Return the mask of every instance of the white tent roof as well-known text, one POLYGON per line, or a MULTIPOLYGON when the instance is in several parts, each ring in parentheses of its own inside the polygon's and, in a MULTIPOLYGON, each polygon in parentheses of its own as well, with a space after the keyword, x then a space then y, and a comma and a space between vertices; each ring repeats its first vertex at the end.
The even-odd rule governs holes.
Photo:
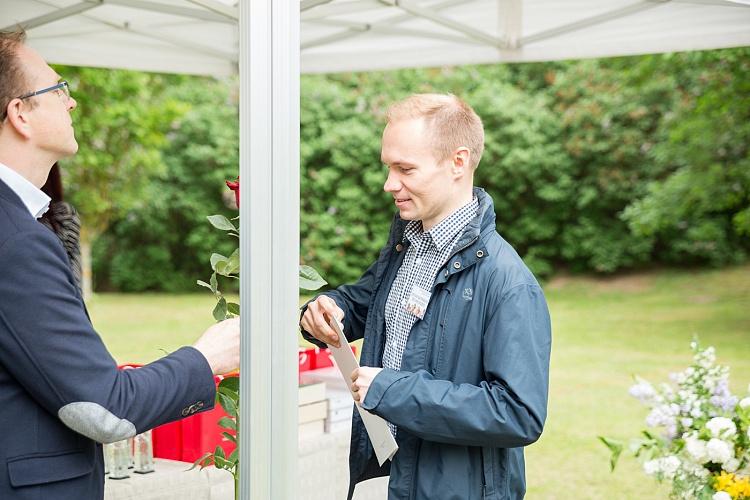
MULTIPOLYGON (((327 72, 478 63, 550 60, 730 47, 750 45, 750 0, 569 0, 301 0, 301 72, 327 72)), ((65 64, 215 75, 235 74, 238 60, 238 11, 235 0, 0 0, 0 27, 7 28, 19 24, 29 27, 29 43, 50 61, 65 64)))

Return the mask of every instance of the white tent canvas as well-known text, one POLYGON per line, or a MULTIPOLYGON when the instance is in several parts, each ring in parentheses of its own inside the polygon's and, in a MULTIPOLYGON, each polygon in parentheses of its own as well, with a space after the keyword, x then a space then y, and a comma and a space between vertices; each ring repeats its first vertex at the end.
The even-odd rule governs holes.
MULTIPOLYGON (((743 46, 750 44, 750 4, 742 0, 605 0, 575 0, 571 1, 537 0, 302 0, 300 4, 301 72, 329 72, 463 64, 552 60, 743 46)), ((239 55, 238 9, 236 0, 0 0, 0 28, 21 24, 30 28, 30 43, 54 63, 221 76, 236 73, 239 55)))

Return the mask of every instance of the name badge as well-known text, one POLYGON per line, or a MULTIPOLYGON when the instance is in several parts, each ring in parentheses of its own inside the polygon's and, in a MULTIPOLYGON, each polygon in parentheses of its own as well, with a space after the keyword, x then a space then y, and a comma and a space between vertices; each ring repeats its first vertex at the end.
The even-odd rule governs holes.
POLYGON ((431 293, 417 285, 414 285, 411 291, 411 293, 405 304, 405 310, 420 319, 423 319, 431 296, 431 293))

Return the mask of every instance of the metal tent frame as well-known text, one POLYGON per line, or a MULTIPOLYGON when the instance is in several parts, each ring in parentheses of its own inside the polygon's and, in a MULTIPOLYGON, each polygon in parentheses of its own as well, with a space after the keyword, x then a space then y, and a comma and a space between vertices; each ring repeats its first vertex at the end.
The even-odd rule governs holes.
MULTIPOLYGON (((750 0, 576 0, 565 2, 550 0, 301 0, 295 18, 300 29, 301 69, 303 73, 382 69, 457 64, 531 61, 623 55, 750 45, 750 0)), ((0 0, 0 27, 25 26, 31 33, 30 43, 54 63, 123 68, 220 76, 239 73, 240 7, 237 0, 0 0)))

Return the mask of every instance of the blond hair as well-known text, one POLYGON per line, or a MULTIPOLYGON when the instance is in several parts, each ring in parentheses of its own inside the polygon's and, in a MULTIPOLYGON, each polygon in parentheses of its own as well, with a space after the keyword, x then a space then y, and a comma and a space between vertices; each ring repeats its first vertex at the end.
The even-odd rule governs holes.
POLYGON ((406 119, 423 118, 427 129, 436 159, 440 161, 448 159, 458 147, 467 147, 470 152, 470 168, 476 168, 481 158, 484 148, 484 129, 480 118, 470 106, 462 100, 451 94, 416 94, 391 105, 387 112, 387 122, 391 123, 406 119))

